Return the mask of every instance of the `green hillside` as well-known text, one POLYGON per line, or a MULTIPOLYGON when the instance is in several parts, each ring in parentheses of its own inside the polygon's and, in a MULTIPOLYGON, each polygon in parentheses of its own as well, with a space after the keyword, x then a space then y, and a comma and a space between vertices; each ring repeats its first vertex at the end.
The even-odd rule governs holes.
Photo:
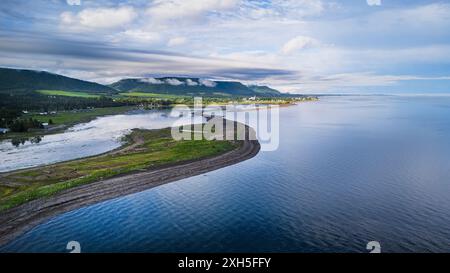
POLYGON ((90 97, 89 94, 98 95, 113 95, 119 93, 145 93, 190 96, 221 97, 226 97, 230 96, 237 97, 259 96, 264 97, 273 97, 284 96, 279 91, 265 86, 260 86, 254 85, 248 86, 236 81, 214 81, 204 80, 197 78, 167 77, 144 79, 135 78, 133 79, 124 79, 107 86, 96 83, 76 79, 43 71, 23 70, 4 68, 0 68, 0 94, 16 95, 21 94, 29 94, 36 91, 45 90, 47 95, 67 95, 83 97, 90 97))
POLYGON ((0 68, 0 127, 7 127, 12 121, 13 117, 20 116, 21 111, 31 111, 33 110, 45 112, 55 110, 85 109, 91 107, 105 107, 122 106, 125 104, 116 102, 111 97, 118 92, 110 87, 95 83, 76 79, 41 71, 11 69, 7 68, 0 68))
POLYGON ((76 91, 90 93, 98 93, 111 94, 117 92, 110 87, 95 83, 76 79, 42 71, 24 70, 0 68, 0 93, 9 93, 14 91, 14 93, 21 92, 40 90, 42 90, 76 91))
POLYGON ((161 78, 141 79, 124 79, 110 85, 113 88, 122 92, 162 94, 192 96, 196 95, 200 96, 213 97, 235 96, 239 97, 254 96, 259 96, 272 97, 281 96, 280 92, 265 86, 247 86, 239 82, 233 81, 207 81, 196 78, 166 77, 161 78))

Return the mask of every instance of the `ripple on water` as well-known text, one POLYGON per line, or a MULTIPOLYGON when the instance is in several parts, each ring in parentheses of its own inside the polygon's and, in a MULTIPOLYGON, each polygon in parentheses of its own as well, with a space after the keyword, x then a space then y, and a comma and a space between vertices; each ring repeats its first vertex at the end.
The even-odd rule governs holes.
POLYGON ((450 252, 450 205, 448 181, 450 181, 450 126, 441 126, 450 123, 450 108, 441 106, 450 103, 450 98, 440 99, 438 104, 433 99, 377 97, 363 98, 336 97, 323 99, 319 102, 281 109, 281 136, 279 150, 272 152, 261 152, 253 159, 203 175, 185 179, 142 192, 118 198, 66 213, 38 226, 4 247, 1 251, 64 252, 66 243, 71 240, 79 240, 85 252, 178 252, 182 251, 207 252, 280 252, 366 252, 367 241, 378 240, 385 252, 450 252))

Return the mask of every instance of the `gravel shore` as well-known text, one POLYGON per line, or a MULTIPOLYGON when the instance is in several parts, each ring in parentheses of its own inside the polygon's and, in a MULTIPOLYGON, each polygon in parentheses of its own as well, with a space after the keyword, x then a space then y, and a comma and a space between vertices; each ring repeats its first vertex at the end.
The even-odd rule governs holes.
POLYGON ((56 215, 89 205, 110 199, 146 190, 161 185, 189 177, 198 175, 234 164, 254 157, 260 151, 260 143, 256 140, 240 141, 239 147, 224 154, 191 162, 183 162, 179 164, 162 166, 155 169, 151 169, 136 173, 116 177, 91 183, 63 191, 51 197, 34 200, 19 206, 0 213, 0 245, 4 245, 18 236, 29 230, 33 227, 48 220, 56 215))

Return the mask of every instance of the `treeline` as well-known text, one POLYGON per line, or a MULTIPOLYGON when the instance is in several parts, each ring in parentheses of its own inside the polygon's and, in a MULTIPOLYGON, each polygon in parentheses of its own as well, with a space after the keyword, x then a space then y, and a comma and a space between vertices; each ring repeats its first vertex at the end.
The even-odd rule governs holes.
POLYGON ((0 128, 9 128, 10 124, 17 118, 20 116, 21 116, 22 112, 20 110, 16 109, 11 109, 3 107, 1 107, 0 110, 0 128))
POLYGON ((19 110, 15 109, 0 108, 0 128, 7 128, 11 130, 9 131, 16 132, 26 132, 30 129, 42 129, 44 128, 41 122, 35 119, 31 118, 25 118, 21 117, 23 113, 19 110))
POLYGON ((127 105, 126 102, 115 102, 112 98, 103 96, 99 98, 68 97, 69 96, 52 96, 40 94, 34 91, 24 92, 17 92, 11 91, 7 93, 0 93, 0 108, 17 109, 31 111, 41 111, 45 112, 52 111, 58 111, 80 109, 84 109, 90 107, 100 108, 101 107, 110 107, 127 105))
POLYGON ((130 97, 121 97, 123 98, 119 98, 115 101, 128 105, 138 105, 158 107, 165 107, 170 106, 176 104, 188 104, 189 102, 193 102, 193 98, 182 98, 184 97, 176 98, 171 98, 167 99, 161 98, 152 98, 130 97))
POLYGON ((26 91, 22 90, 19 92, 10 91, 0 93, 0 128, 8 128, 12 131, 19 132, 24 132, 31 128, 42 128, 39 122, 35 120, 31 120, 22 118, 23 111, 36 111, 40 112, 63 111, 79 109, 111 107, 131 105, 134 103, 133 102, 121 101, 115 101, 111 98, 102 96, 98 98, 90 98, 42 95, 34 91, 26 91))
POLYGON ((12 121, 8 126, 9 129, 13 132, 28 132, 29 129, 43 129, 44 127, 41 122, 35 119, 30 118, 26 119, 19 118, 12 121))

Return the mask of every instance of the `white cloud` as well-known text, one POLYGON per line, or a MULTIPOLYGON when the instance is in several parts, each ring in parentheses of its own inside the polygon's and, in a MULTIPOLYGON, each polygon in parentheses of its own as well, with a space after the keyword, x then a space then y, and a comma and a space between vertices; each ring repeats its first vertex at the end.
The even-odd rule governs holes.
POLYGON ((146 78, 138 80, 141 82, 153 84, 163 84, 164 82, 160 80, 153 78, 149 77, 151 78, 146 78))
POLYGON ((217 84, 215 82, 208 80, 200 80, 200 82, 197 82, 191 79, 186 79, 185 82, 179 80, 175 78, 169 78, 164 80, 160 80, 155 78, 149 77, 151 78, 143 78, 138 80, 141 82, 153 84, 167 84, 175 86, 185 85, 190 86, 196 86, 203 85, 209 87, 213 87, 217 84))
POLYGON ((294 52, 299 50, 318 46, 320 43, 319 41, 313 38, 305 36, 298 36, 294 38, 285 43, 280 51, 284 54, 289 54, 294 53, 294 52))
POLYGON ((342 91, 343 88, 372 87, 382 87, 393 86, 403 81, 427 81, 431 80, 448 81, 450 80, 450 76, 434 77, 427 77, 412 75, 382 75, 369 72, 355 72, 353 73, 347 73, 333 74, 321 76, 305 75, 307 76, 299 76, 299 81, 294 81, 281 83, 277 86, 283 90, 295 93, 300 93, 304 92, 309 93, 320 92, 334 90, 338 90, 342 91))
POLYGON ((185 84, 181 81, 177 79, 173 78, 168 78, 170 79, 166 79, 165 81, 167 84, 175 86, 183 85, 185 84))
POLYGON ((324 4, 322 0, 273 0, 269 2, 256 2, 258 1, 250 2, 245 2, 242 9, 252 18, 257 19, 278 18, 294 20, 305 19, 303 18, 319 15, 323 13, 327 7, 332 7, 337 4, 333 2, 324 4))
POLYGON ((95 29, 98 28, 114 28, 125 25, 133 21, 137 17, 137 13, 133 7, 124 6, 119 8, 91 8, 85 9, 76 14, 69 12, 63 12, 60 17, 63 24, 70 25, 73 27, 82 27, 95 29))
POLYGON ((275 9, 280 9, 284 12, 282 13, 293 18, 298 17, 302 17, 313 16, 321 14, 325 10, 325 6, 322 0, 275 0, 271 2, 275 9))
POLYGON ((216 82, 209 80, 205 79, 201 79, 200 82, 201 85, 208 87, 215 87, 217 85, 216 82))
POLYGON ((64 12, 60 14, 60 18, 62 23, 66 25, 74 24, 76 20, 76 19, 72 12, 64 12))
MULTIPOLYGON (((379 76, 394 71, 400 74, 405 67, 409 73, 443 74, 438 68, 446 69, 450 63, 450 51, 448 31, 450 24, 450 6, 447 2, 386 5, 382 0, 367 0, 367 4, 375 6, 384 4, 383 8, 360 10, 347 1, 295 0, 250 1, 228 0, 155 0, 131 1, 113 6, 116 1, 106 0, 101 1, 83 1, 84 8, 77 7, 60 14, 61 27, 59 33, 49 26, 42 28, 40 35, 48 37, 49 43, 35 50, 51 49, 52 38, 82 41, 114 49, 113 58, 106 54, 95 60, 95 48, 87 54, 74 55, 72 59, 57 53, 60 49, 31 59, 31 50, 22 56, 22 66, 36 65, 40 62, 50 69, 55 66, 90 71, 89 78, 145 77, 150 73, 172 77, 186 74, 190 77, 229 80, 233 79, 266 81, 270 85, 283 86, 291 85, 300 92, 305 88, 328 87, 347 85, 375 85, 395 82, 398 78, 379 76), (305 81, 295 86, 296 78, 288 73, 284 74, 278 70, 296 73, 305 81), (77 30, 84 35, 73 34, 70 30, 77 30), (374 71, 374 74, 364 74, 363 71, 374 71), (426 71, 432 65, 434 70, 426 71), (63 37, 58 36, 66 30, 63 37)), ((0 51, 3 64, 19 62, 16 51, 27 44, 22 42, 10 47, 11 54, 0 51)), ((195 85, 195 81, 175 80, 174 84, 195 85)), ((205 85, 215 86, 214 82, 204 80, 205 85)), ((56 14, 43 14, 49 19, 56 14)), ((41 20, 40 24, 48 24, 49 20, 41 20)), ((63 44, 62 50, 72 45, 63 44)), ((165 81, 149 79, 155 83, 165 81)), ((36 29, 41 27, 36 20, 36 29)), ((74 3, 78 0, 69 0, 74 3)))
POLYGON ((186 82, 187 85, 190 86, 198 86, 199 84, 199 83, 190 79, 187 79, 186 82))
POLYGON ((186 43, 187 39, 184 37, 173 37, 175 38, 171 38, 168 42, 167 44, 170 48, 171 47, 182 45, 186 43))
POLYGON ((368 5, 371 6, 380 6, 382 3, 382 1, 380 0, 366 0, 368 5))
POLYGON ((73 5, 77 5, 77 6, 81 5, 81 0, 66 0, 67 4, 73 6, 73 5))
POLYGON ((215 12, 219 11, 228 10, 234 7, 238 4, 239 0, 157 0, 148 8, 147 13, 154 20, 159 20, 190 19, 203 15, 209 12, 215 12))
POLYGON ((427 5, 414 6, 410 8, 406 8, 399 11, 392 10, 379 13, 381 18, 379 19, 386 19, 390 20, 391 26, 395 26, 394 23, 402 23, 401 27, 411 25, 415 26, 420 25, 425 28, 434 27, 448 27, 450 20, 450 3, 432 3, 427 5))
POLYGON ((155 32, 149 32, 144 30, 138 29, 131 29, 122 32, 115 36, 116 41, 124 41, 129 43, 130 39, 137 42, 146 43, 153 43, 158 42, 161 40, 161 36, 159 33, 155 32))

